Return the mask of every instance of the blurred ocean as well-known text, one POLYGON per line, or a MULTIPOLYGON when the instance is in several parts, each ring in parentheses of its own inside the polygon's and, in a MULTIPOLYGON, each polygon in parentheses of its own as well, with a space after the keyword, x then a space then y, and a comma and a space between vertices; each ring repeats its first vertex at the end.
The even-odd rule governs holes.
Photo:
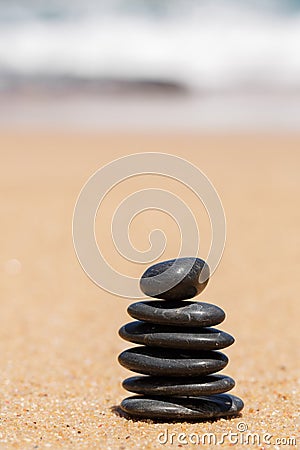
POLYGON ((148 83, 161 88, 207 91, 255 89, 273 90, 282 89, 289 90, 300 89, 300 1, 292 0, 272 1, 260 0, 104 0, 100 1, 90 0, 0 0, 0 86, 2 90, 10 89, 20 82, 53 82, 71 80, 89 82, 137 83, 144 87, 148 83))
POLYGON ((300 0, 44 0, 0 0, 0 125, 15 122, 22 124, 37 123, 102 128, 117 127, 126 129, 138 127, 212 129, 300 129, 300 0), (41 95, 46 93, 47 101, 41 101, 41 95))

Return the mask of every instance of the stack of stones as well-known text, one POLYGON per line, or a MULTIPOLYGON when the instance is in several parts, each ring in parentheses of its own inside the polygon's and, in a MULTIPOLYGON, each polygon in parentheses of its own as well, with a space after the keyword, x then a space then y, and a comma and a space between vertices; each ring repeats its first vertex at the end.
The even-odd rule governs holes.
POLYGON ((119 355, 120 364, 130 370, 144 375, 127 378, 122 384, 125 389, 136 394, 123 400, 120 408, 132 417, 175 420, 209 419, 236 415, 243 409, 243 403, 240 398, 225 393, 234 387, 235 381, 227 375, 215 375, 228 364, 228 357, 217 350, 230 346, 234 341, 233 336, 212 327, 222 322, 225 317, 224 311, 215 305, 187 300, 202 292, 208 282, 209 268, 203 260, 192 258, 179 258, 181 259, 166 261, 152 266, 143 275, 140 282, 141 290, 147 295, 161 299, 137 302, 129 306, 128 312, 136 321, 124 325, 119 332, 120 336, 127 341, 142 345, 126 350, 119 355), (176 279, 181 272, 186 275, 175 286, 162 293, 164 281, 168 284, 171 278, 176 279), (204 273, 204 282, 199 281, 204 273), (156 281, 156 275, 160 275, 160 280, 156 281))

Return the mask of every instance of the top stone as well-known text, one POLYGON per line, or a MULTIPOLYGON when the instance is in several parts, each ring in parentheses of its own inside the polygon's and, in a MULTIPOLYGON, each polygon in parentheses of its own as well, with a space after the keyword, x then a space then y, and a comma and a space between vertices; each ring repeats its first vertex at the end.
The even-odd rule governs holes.
POLYGON ((165 261, 154 265, 147 269, 142 276, 140 282, 140 287, 143 293, 151 297, 175 301, 188 299, 192 298, 202 292, 208 283, 209 275, 209 267, 202 259, 196 258, 190 258, 181 258, 165 261))

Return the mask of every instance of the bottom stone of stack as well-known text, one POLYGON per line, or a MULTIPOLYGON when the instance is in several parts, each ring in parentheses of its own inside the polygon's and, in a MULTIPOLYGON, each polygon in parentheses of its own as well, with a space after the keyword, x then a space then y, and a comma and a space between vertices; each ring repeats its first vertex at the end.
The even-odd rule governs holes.
POLYGON ((133 417, 139 418, 156 419, 184 420, 203 419, 210 419, 237 415, 242 410, 244 405, 242 400, 235 396, 228 394, 219 394, 215 395, 196 397, 175 397, 135 396, 129 397, 123 400, 120 406, 122 411, 133 417))

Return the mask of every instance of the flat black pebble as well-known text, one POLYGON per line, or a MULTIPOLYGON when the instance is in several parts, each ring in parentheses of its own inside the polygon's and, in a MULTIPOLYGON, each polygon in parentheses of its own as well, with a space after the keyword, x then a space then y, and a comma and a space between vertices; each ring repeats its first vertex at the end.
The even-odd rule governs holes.
POLYGON ((230 390, 235 386, 235 382, 231 377, 222 375, 209 375, 207 376, 186 378, 188 377, 182 377, 178 378, 174 377, 138 376, 131 377, 124 380, 122 385, 127 390, 134 393, 147 395, 182 396, 199 396, 217 394, 226 392, 230 390))
POLYGON ((144 418, 180 420, 207 419, 237 415, 242 410, 244 405, 242 400, 235 396, 228 394, 220 394, 207 397, 202 397, 178 398, 174 397, 168 398, 156 398, 135 396, 124 399, 121 404, 121 409, 132 417, 144 418))
POLYGON ((216 350, 225 348, 233 344, 234 338, 229 334, 214 328, 183 328, 152 324, 140 321, 136 321, 124 325, 119 331, 119 335, 124 339, 131 342, 150 346, 181 349, 202 350, 216 350))
POLYGON ((204 351, 190 350, 166 349, 155 347, 148 347, 140 346, 126 350, 120 354, 118 359, 120 364, 129 370, 148 375, 167 376, 196 376, 212 374, 221 370, 228 364, 228 360, 227 356, 220 352, 216 351, 204 351))
POLYGON ((160 298, 168 300, 182 300, 192 298, 203 291, 208 282, 209 274, 209 268, 205 261, 198 258, 180 258, 166 261, 154 265, 147 269, 142 276, 140 282, 140 287, 143 293, 151 297, 160 298), (203 282, 199 281, 200 275, 206 280, 203 282), (185 275, 183 279, 181 279, 184 273, 185 275))
POLYGON ((130 305, 127 310, 129 315, 134 318, 140 320, 158 324, 166 324, 168 325, 204 327, 220 324, 225 318, 225 312, 219 307, 209 303, 185 301, 173 301, 152 300, 148 301, 137 302, 130 305))

